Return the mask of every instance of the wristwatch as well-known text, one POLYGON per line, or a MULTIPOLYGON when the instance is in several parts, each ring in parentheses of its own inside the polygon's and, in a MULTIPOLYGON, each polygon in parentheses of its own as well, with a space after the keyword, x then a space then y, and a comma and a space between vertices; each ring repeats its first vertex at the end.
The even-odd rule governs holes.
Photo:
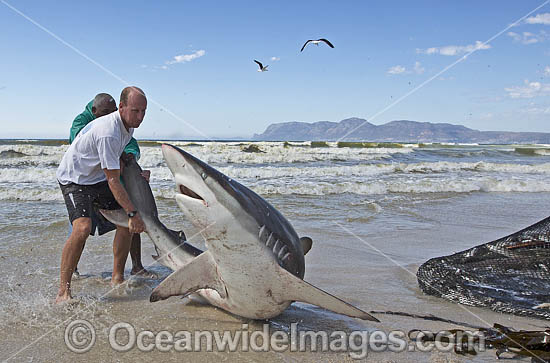
POLYGON ((139 211, 132 211, 127 214, 129 218, 131 218, 135 216, 138 212, 139 211))

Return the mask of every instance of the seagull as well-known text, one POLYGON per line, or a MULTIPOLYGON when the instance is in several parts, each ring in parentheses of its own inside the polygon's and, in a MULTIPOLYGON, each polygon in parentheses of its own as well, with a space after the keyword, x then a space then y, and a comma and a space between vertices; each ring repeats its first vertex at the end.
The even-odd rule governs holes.
POLYGON ((253 61, 256 63, 257 63, 259 67, 258 72, 263 72, 268 71, 267 67, 269 66, 267 65, 264 67, 261 62, 260 62, 256 60, 253 61))
POLYGON ((320 39, 314 40, 309 40, 305 42, 300 51, 303 51, 307 44, 311 42, 312 43, 317 45, 318 46, 320 42, 322 42, 326 43, 329 47, 334 48, 334 47, 327 39, 321 38, 320 39))

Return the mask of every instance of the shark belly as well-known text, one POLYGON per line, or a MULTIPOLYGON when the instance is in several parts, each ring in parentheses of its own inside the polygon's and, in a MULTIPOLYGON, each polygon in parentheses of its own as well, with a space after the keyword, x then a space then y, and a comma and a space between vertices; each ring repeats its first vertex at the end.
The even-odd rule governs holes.
POLYGON ((216 291, 205 291, 200 294, 210 300, 212 304, 234 314, 253 319, 267 319, 278 315, 288 307, 293 301, 277 299, 282 295, 280 291, 284 288, 279 275, 280 267, 274 258, 266 252, 266 248, 258 244, 254 246, 246 245, 246 255, 233 243, 231 247, 219 246, 209 249, 213 256, 217 266, 218 274, 223 277, 223 281, 226 288, 226 297, 222 299, 216 291))

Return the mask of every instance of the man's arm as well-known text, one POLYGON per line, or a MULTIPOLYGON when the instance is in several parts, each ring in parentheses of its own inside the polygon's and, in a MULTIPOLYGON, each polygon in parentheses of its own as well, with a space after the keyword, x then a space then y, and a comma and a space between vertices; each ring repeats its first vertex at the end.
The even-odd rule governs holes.
POLYGON ((74 119, 70 131, 69 143, 72 143, 80 131, 89 123, 88 119, 80 115, 74 119))
MULTIPOLYGON (((103 169, 107 179, 109 187, 119 205, 128 213, 136 210, 128 195, 126 191, 120 182, 120 169, 103 169)), ((137 214, 133 217, 129 218, 129 229, 131 233, 142 233, 145 229, 144 223, 139 214, 137 214)))
POLYGON ((136 161, 138 161, 140 157, 140 149, 138 143, 136 139, 132 137, 126 146, 124 150, 125 153, 132 154, 134 155, 136 161))
POLYGON ((84 111, 75 118, 71 126, 70 132, 69 143, 72 143, 80 131, 90 122, 96 117, 91 112, 93 101, 92 99, 87 105, 84 111))

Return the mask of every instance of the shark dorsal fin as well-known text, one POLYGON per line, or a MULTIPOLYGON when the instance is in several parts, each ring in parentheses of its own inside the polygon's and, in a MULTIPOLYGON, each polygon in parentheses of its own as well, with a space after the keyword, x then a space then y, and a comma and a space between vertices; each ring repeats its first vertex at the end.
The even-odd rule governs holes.
POLYGON ((315 305, 334 312, 352 317, 379 322, 379 320, 368 313, 310 284, 281 268, 280 271, 281 279, 286 280, 284 284, 285 290, 280 292, 277 297, 280 302, 285 301, 299 301, 315 305))
POLYGON ((157 286, 153 291, 150 297, 150 301, 153 302, 165 299, 171 296, 188 295, 200 289, 209 288, 217 291, 221 298, 225 298, 227 295, 225 285, 218 276, 215 262, 210 252, 206 251, 170 275, 157 286))

